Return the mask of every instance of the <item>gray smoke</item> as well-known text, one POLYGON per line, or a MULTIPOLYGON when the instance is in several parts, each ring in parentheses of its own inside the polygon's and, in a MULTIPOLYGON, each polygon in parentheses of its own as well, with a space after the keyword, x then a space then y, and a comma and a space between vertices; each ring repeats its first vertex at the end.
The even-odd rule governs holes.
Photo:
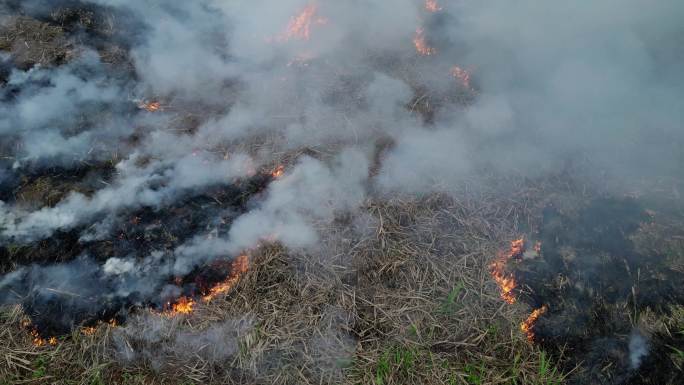
POLYGON ((190 329, 177 319, 146 313, 131 318, 128 324, 113 331, 113 343, 119 360, 129 365, 149 365, 155 370, 160 371, 172 366, 174 362, 220 365, 235 355, 239 350, 239 343, 241 338, 251 331, 253 322, 250 318, 232 319, 217 322, 208 327, 201 329, 190 329))

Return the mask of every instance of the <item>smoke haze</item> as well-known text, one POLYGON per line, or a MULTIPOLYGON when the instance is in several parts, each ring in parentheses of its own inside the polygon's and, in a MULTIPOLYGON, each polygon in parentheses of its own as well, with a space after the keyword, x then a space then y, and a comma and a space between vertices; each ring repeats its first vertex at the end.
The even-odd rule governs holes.
MULTIPOLYGON (((112 17, 113 30, 105 32, 127 52, 128 71, 109 64, 98 39, 78 39, 88 31, 73 31, 66 37, 73 45, 65 65, 22 69, 11 63, 6 75, 0 75, 0 184, 13 185, 22 175, 53 166, 72 171, 92 163, 104 168, 86 191, 71 191, 53 204, 32 208, 4 193, 0 202, 0 242, 22 245, 74 231, 83 244, 117 236, 113 230, 126 223, 132 211, 147 209, 160 212, 210 189, 240 185, 283 164, 285 172, 236 208, 205 211, 208 218, 181 242, 152 250, 132 250, 100 261, 86 250, 75 261, 47 266, 28 266, 0 278, 0 299, 12 303, 22 297, 6 293, 30 293, 49 301, 47 287, 94 298, 122 298, 161 301, 169 277, 187 273, 218 258, 238 255, 265 242, 279 242, 292 249, 316 248, 321 238, 316 227, 346 213, 354 215, 366 199, 438 192, 455 193, 463 183, 476 181, 483 170, 497 174, 545 175, 576 165, 589 180, 611 179, 626 192, 635 179, 681 175, 684 138, 684 76, 680 68, 684 58, 684 2, 663 0, 655 4, 642 0, 558 3, 531 1, 443 1, 441 12, 429 13, 420 1, 225 1, 95 0, 78 2, 26 1, 9 3, 3 7, 41 18, 61 3, 79 4, 112 17), (414 45, 418 28, 434 53, 420 56, 414 45), (158 100, 163 108, 155 113, 139 106, 158 100), (296 16, 308 9, 312 16, 304 23, 296 16)), ((630 344, 634 366, 644 350, 630 344)), ((74 300, 75 308, 88 308, 88 304, 74 300)), ((226 333, 222 325, 206 333, 226 333)), ((207 353, 220 360, 225 351, 207 353)))

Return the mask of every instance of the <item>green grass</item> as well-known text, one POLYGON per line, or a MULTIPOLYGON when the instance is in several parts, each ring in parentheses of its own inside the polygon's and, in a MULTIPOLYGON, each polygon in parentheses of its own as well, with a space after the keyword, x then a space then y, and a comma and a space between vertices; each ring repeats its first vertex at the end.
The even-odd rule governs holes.
POLYGON ((410 377, 416 366, 416 361, 419 355, 418 350, 399 346, 386 350, 380 357, 376 366, 375 377, 375 381, 376 385, 385 385, 391 377, 397 375, 408 377, 410 377))
POLYGON ((539 385, 560 385, 562 382, 562 377, 559 373, 556 366, 553 364, 545 352, 542 351, 540 356, 539 367, 539 385))
POLYGON ((511 377, 510 382, 511 385, 517 385, 522 384, 522 380, 520 374, 521 374, 521 370, 520 366, 521 358, 519 353, 516 353, 514 358, 512 368, 511 366, 510 373, 511 377))
POLYGON ((479 366, 472 365, 467 363, 463 370, 466 376, 465 378, 468 384, 476 385, 480 385, 484 382, 485 371, 484 362, 479 366))
POLYGON ((464 290, 465 286, 464 286, 463 282, 458 282, 452 289, 444 300, 441 305, 440 311, 444 314, 450 314, 454 312, 454 311, 458 309, 459 305, 456 301, 460 293, 464 290))
POLYGON ((667 345, 671 350, 673 352, 670 357, 674 365, 680 370, 684 369, 684 351, 673 346, 669 345, 667 345))

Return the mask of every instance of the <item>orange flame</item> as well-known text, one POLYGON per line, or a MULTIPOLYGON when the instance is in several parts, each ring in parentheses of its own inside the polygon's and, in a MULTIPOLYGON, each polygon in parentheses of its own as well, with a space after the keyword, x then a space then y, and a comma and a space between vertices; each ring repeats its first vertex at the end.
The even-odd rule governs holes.
POLYGON ((455 78, 460 81, 461 84, 466 88, 471 88, 470 85, 471 76, 470 72, 458 66, 453 66, 450 70, 450 74, 455 78))
MULTIPOLYGON (((210 288, 201 298, 203 302, 210 302, 219 295, 229 291, 238 283, 240 279, 249 269, 249 259, 247 255, 242 255, 235 258, 231 265, 231 271, 228 277, 223 281, 210 288)), ((189 314, 193 312, 196 301, 192 298, 181 296, 175 303, 168 303, 167 310, 163 313, 170 316, 174 316, 180 314, 189 314)))
POLYGON ((172 314, 187 314, 192 313, 195 303, 193 299, 184 296, 179 298, 176 302, 172 304, 171 309, 172 314))
POLYGON ((205 302, 209 302, 216 297, 216 296, 227 292, 235 286, 241 277, 243 275, 249 270, 249 258, 245 255, 241 255, 232 262, 231 271, 230 275, 226 280, 211 288, 208 294, 202 297, 205 302))
POLYGON ((302 40, 309 40, 311 35, 311 30, 313 25, 322 25, 326 24, 328 20, 326 18, 317 16, 318 8, 317 4, 309 4, 296 16, 292 17, 285 31, 277 40, 286 41, 293 39, 302 40))
POLYGON ((85 326, 80 329, 81 333, 87 336, 91 336, 95 334, 100 326, 106 323, 107 324, 111 327, 117 327, 118 323, 116 319, 112 319, 106 322, 102 321, 98 321, 96 325, 94 326, 85 326))
POLYGON ((424 56, 428 56, 436 54, 436 49, 428 45, 425 36, 425 32, 423 28, 417 28, 413 41, 416 50, 419 54, 424 56))
POLYGON ((507 253, 501 253, 490 265, 490 274, 499 287, 501 298, 506 302, 510 304, 515 303, 516 299, 513 290, 518 286, 514 276, 506 271, 506 266, 509 260, 513 258, 520 258, 524 252, 524 239, 522 238, 511 242, 510 249, 507 253))
POLYGON ((161 103, 157 101, 148 102, 144 101, 141 101, 138 105, 138 109, 143 109, 149 112, 153 112, 162 111, 163 109, 161 103))
POLYGON ((26 329, 27 329, 29 334, 32 338, 32 342, 34 346, 39 347, 47 346, 48 345, 53 346, 57 345, 58 341, 56 337, 51 337, 45 338, 41 337, 37 329, 31 322, 28 318, 21 321, 21 326, 26 329))
POLYGON ((426 11, 433 13, 438 12, 442 10, 442 7, 438 4, 437 0, 425 0, 425 4, 424 7, 426 11))
POLYGON ((283 165, 279 165, 271 172, 271 176, 274 178, 279 178, 283 176, 284 174, 285 169, 283 165))
POLYGON ((527 336, 528 341, 534 342, 535 338, 535 335, 532 330, 536 322, 541 316, 547 312, 548 308, 545 304, 542 307, 534 310, 527 319, 520 324, 520 328, 523 333, 527 336))

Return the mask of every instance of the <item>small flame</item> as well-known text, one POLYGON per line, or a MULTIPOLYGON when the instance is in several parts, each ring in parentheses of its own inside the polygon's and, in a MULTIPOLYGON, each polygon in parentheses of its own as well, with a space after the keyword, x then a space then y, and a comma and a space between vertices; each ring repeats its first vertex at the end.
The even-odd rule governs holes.
POLYGON ((271 172, 271 176, 276 179, 282 177, 284 174, 285 169, 283 165, 279 165, 271 172))
POLYGON ((535 334, 532 330, 536 322, 541 316, 547 312, 548 308, 545 304, 542 307, 534 310, 527 319, 520 324, 520 328, 523 333, 527 336, 528 341, 534 342, 535 338, 535 334))
POLYGON ((95 326, 87 326, 83 327, 80 329, 82 334, 89 336, 91 336, 95 334, 100 326, 106 323, 107 324, 111 327, 117 327, 118 325, 116 319, 112 319, 106 322, 100 321, 99 320, 95 326))
POLYGON ((21 326, 26 329, 27 329, 29 334, 32 338, 32 342, 34 346, 39 347, 47 346, 48 345, 53 346, 57 345, 58 341, 56 337, 43 338, 40 334, 35 326, 31 322, 28 318, 21 321, 21 326))
POLYGON ((450 70, 450 74, 455 78, 460 81, 461 84, 466 88, 470 89, 471 87, 471 76, 470 72, 458 66, 453 66, 450 70))
POLYGON ((149 112, 153 112, 162 111, 163 109, 161 103, 157 101, 145 102, 147 101, 141 101, 138 105, 138 109, 143 109, 149 112))
POLYGON ((442 10, 442 7, 438 4, 437 0, 425 0, 425 4, 424 7, 426 11, 433 13, 438 12, 442 10))
POLYGON ((516 299, 513 291, 518 286, 514 276, 506 271, 506 266, 509 260, 515 258, 520 258, 524 252, 524 237, 511 242, 509 251, 505 253, 502 252, 490 265, 490 274, 499 287, 502 299, 509 304, 515 303, 516 299))
MULTIPOLYGON (((249 259, 247 255, 242 255, 235 258, 231 265, 231 271, 228 277, 223 281, 210 288, 201 298, 203 302, 210 302, 219 295, 227 292, 233 288, 238 283, 240 279, 249 269, 249 259)), ((182 314, 189 314, 193 312, 196 302, 193 298, 182 296, 173 303, 167 304, 165 314, 171 316, 182 314)))
POLYGON ((419 54, 424 56, 428 56, 436 54, 436 49, 428 45, 425 36, 425 32, 423 28, 417 28, 413 41, 416 50, 419 54))
POLYGON ((192 313, 195 303, 193 299, 184 296, 179 298, 176 302, 171 305, 171 314, 187 314, 192 313))
POLYGON ((311 36, 311 30, 313 25, 322 25, 326 24, 328 20, 326 18, 317 16, 318 8, 317 4, 309 4, 296 16, 292 17, 284 33, 277 39, 281 41, 286 41, 294 39, 299 40, 309 40, 311 36))
POLYGON ((211 288, 208 294, 202 297, 205 302, 209 302, 220 294, 226 293, 236 285, 242 275, 243 275, 249 270, 249 258, 245 255, 241 255, 235 259, 232 263, 230 276, 226 280, 211 288))

